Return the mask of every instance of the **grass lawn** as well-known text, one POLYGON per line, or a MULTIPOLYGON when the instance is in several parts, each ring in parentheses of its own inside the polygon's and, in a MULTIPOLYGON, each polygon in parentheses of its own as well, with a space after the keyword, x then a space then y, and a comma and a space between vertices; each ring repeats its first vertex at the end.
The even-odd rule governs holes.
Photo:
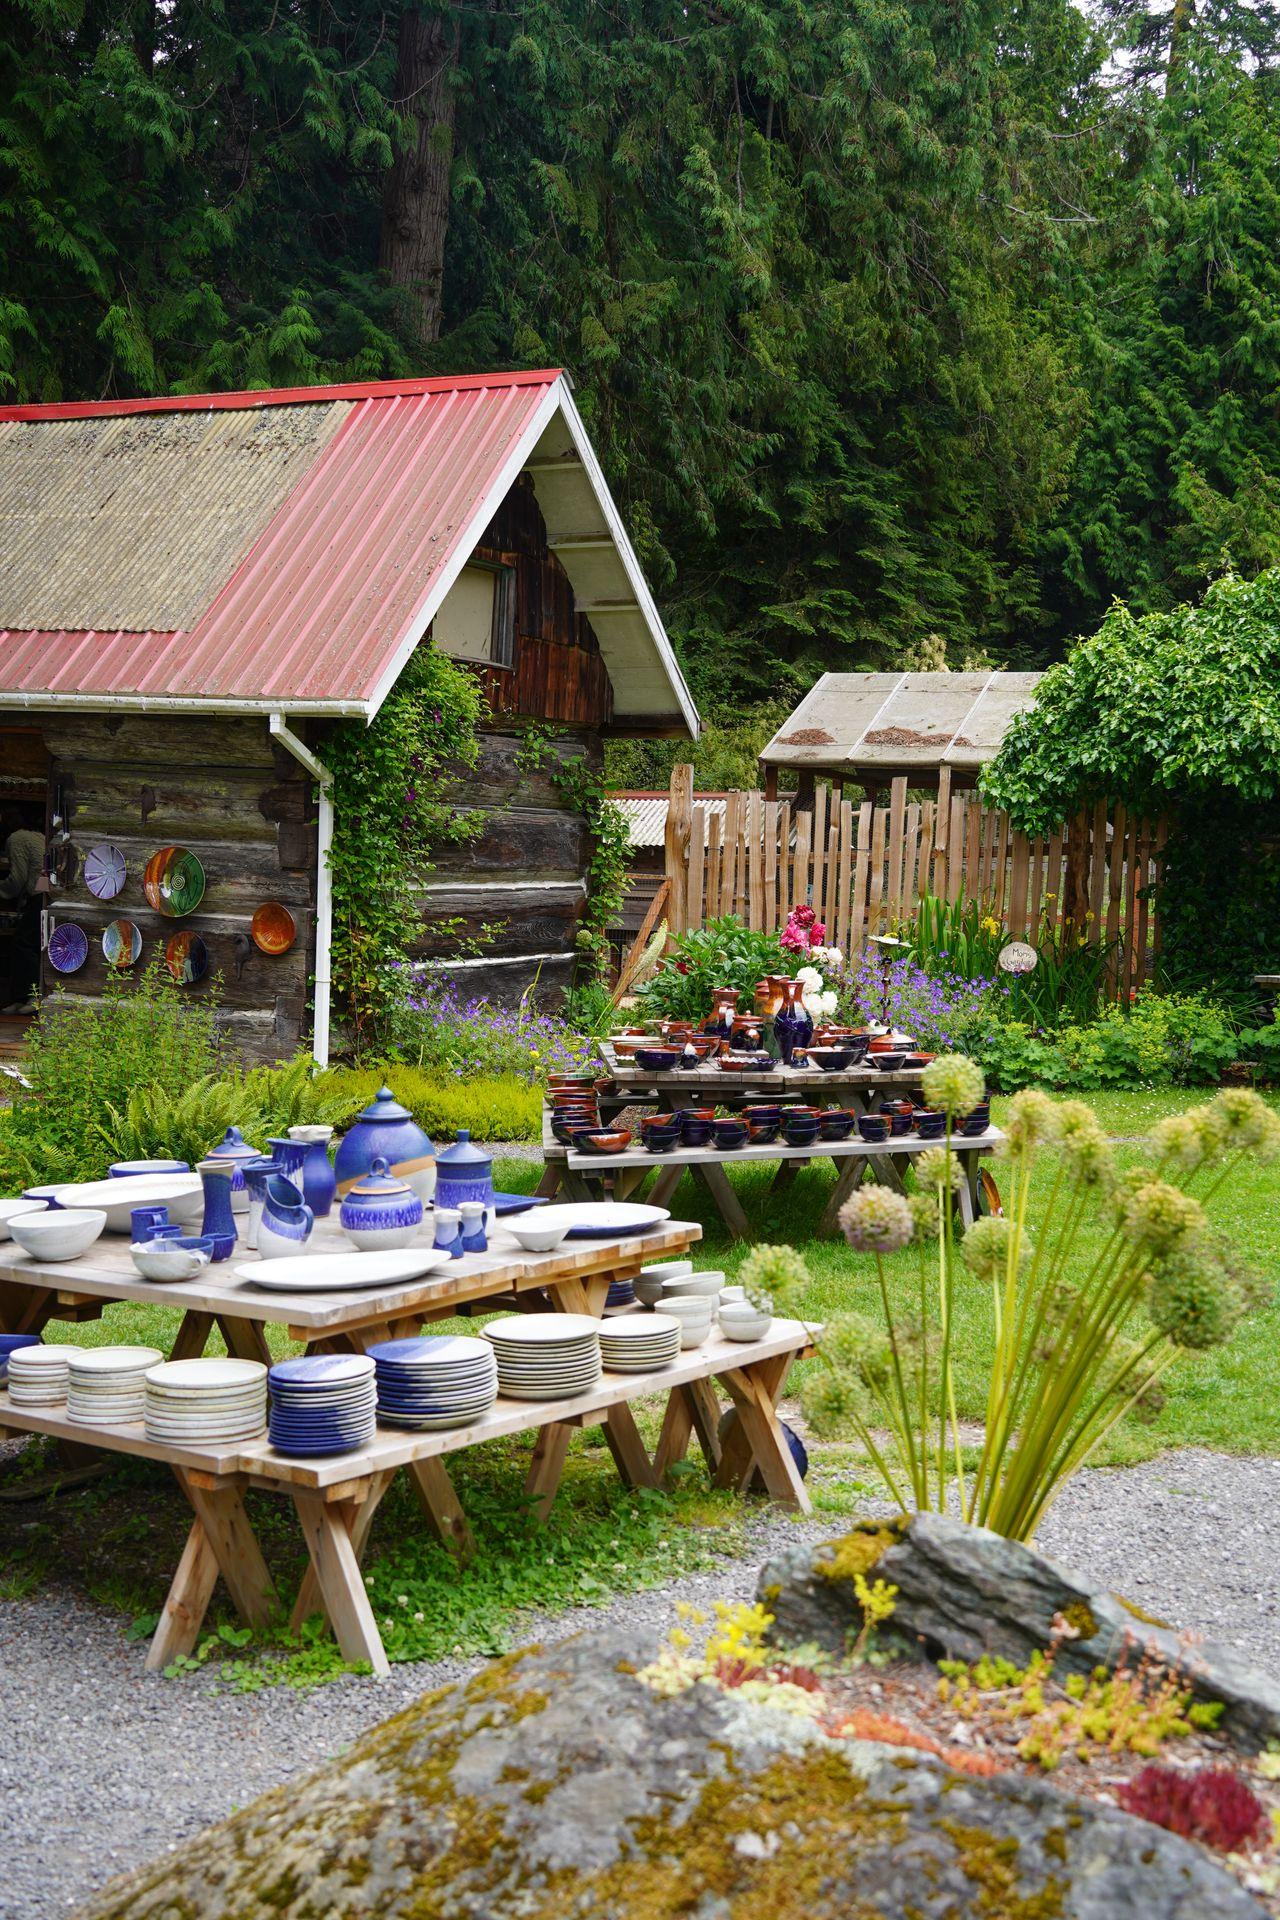
MULTIPOLYGON (((743 1503, 707 1491, 702 1475, 691 1467, 669 1494, 627 1493, 619 1484, 597 1430, 575 1437, 563 1495, 546 1530, 530 1522, 521 1494, 528 1444, 499 1442, 450 1462, 481 1548, 473 1567, 460 1572, 426 1533, 408 1492, 398 1485, 380 1516, 369 1565, 372 1592, 392 1658, 430 1657, 453 1650, 496 1651, 513 1639, 527 1610, 603 1600, 617 1590, 663 1582, 743 1548, 743 1503)), ((146 1631, 176 1560, 189 1516, 165 1470, 132 1461, 76 1494, 49 1502, 0 1509, 0 1597, 61 1579, 121 1609, 146 1631)), ((1127 1420, 1099 1459, 1125 1464, 1183 1444, 1258 1453, 1279 1452, 1273 1355, 1280 1337, 1280 1307, 1250 1321, 1224 1349, 1181 1358, 1166 1377, 1166 1404, 1150 1421, 1127 1420)), ((742 1167, 732 1177, 759 1239, 801 1246, 814 1276, 807 1309, 816 1319, 840 1307, 880 1313, 873 1263, 837 1241, 810 1237, 829 1190, 830 1167, 821 1163, 803 1171, 779 1203, 769 1197, 770 1170, 742 1167)), ((1252 1172, 1219 1198, 1217 1220, 1266 1273, 1280 1271, 1280 1166, 1252 1172)), ((980 1418, 991 1327, 989 1295, 975 1280, 963 1290, 957 1349, 961 1416, 980 1418)), ((1163 1114, 1195 1103, 1188 1093, 1110 1093, 1091 1101, 1117 1145, 1121 1167, 1142 1162, 1142 1131, 1163 1114)), ((855 1445, 814 1448, 813 1493, 819 1510, 839 1515, 880 1494, 855 1445)), ((66 1339, 87 1344, 140 1340, 167 1350, 178 1325, 175 1311, 121 1303, 96 1322, 64 1330, 66 1339)), ((264 1672, 295 1681, 327 1677, 337 1665, 327 1642, 243 1660, 230 1649, 232 1684, 260 1685, 264 1672)), ((302 1570, 301 1545, 284 1502, 262 1493, 251 1497, 282 1592, 290 1592, 302 1570)), ((704 1224, 703 1260, 733 1273, 748 1249, 734 1247, 698 1186, 683 1182, 673 1210, 704 1224)), ((531 1162, 500 1160, 495 1173, 504 1189, 530 1190, 539 1171, 531 1162)), ((889 1265, 897 1286, 910 1287, 916 1265, 910 1252, 889 1265)), ((655 1441, 660 1399, 638 1410, 643 1432, 655 1441)), ((289 1351, 281 1329, 270 1328, 273 1350, 289 1351)), ((7 1468, 7 1478, 28 1469, 25 1459, 7 1468)), ((1042 1196, 1048 1169, 1037 1176, 1042 1196)))

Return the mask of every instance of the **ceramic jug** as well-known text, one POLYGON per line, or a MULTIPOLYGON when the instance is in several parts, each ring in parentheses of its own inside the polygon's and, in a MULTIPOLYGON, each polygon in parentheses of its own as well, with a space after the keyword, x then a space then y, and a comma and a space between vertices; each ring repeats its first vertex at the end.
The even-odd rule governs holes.
POLYGON ((267 1156, 258 1156, 252 1161, 243 1163, 243 1169, 249 1200, 245 1239, 247 1248, 256 1251, 258 1244, 258 1235, 265 1196, 267 1179, 274 1173, 280 1171, 274 1158, 267 1156))
POLYGON ((236 1213, 248 1212, 249 1199, 243 1169, 246 1162, 258 1157, 257 1149, 245 1141, 241 1129, 229 1126, 222 1140, 208 1151, 206 1161, 226 1160, 232 1170, 231 1193, 231 1206, 236 1213))
POLYGON ((258 1252, 262 1258, 291 1257, 301 1253, 313 1229, 314 1215, 303 1199, 299 1188, 281 1173, 273 1172, 267 1179, 262 1213, 258 1231, 258 1252))

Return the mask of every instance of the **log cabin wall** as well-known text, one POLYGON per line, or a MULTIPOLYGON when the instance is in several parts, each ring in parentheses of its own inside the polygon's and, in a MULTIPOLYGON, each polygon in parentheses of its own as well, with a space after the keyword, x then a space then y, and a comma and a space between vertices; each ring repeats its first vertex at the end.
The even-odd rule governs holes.
POLYGON ((540 1004, 553 1005, 572 982, 576 934, 586 905, 590 844, 584 821, 566 802, 547 770, 527 771, 521 764, 526 721, 544 721, 566 731, 553 745, 560 759, 584 753, 600 765, 602 732, 612 719, 612 691, 595 634, 585 616, 576 612, 569 576, 547 545, 546 531, 529 478, 524 475, 512 488, 475 550, 477 558, 516 568, 515 660, 512 668, 477 667, 493 718, 482 739, 478 766, 459 783, 460 806, 481 813, 477 837, 445 852, 423 893, 424 931, 419 957, 449 959, 458 952, 458 936, 446 927, 453 920, 467 941, 489 932, 476 959, 466 954, 451 970, 459 982, 503 1005, 513 1005, 536 979, 540 1004))
MULTIPOLYGON (((310 1032, 309 982, 314 966, 314 911, 317 847, 310 783, 300 766, 270 739, 265 718, 60 713, 38 717, 52 762, 51 786, 60 788, 81 870, 85 853, 100 841, 119 845, 129 866, 124 890, 111 902, 96 901, 79 872, 72 888, 53 896, 54 917, 78 921, 89 937, 89 956, 83 968, 60 983, 77 998, 98 999, 107 970, 101 947, 101 933, 111 919, 129 918, 140 928, 144 949, 135 976, 179 928, 199 933, 210 950, 210 970, 204 981, 184 989, 195 998, 209 994, 216 975, 220 1018, 238 1055, 253 1062, 289 1057, 310 1032), (164 918, 148 906, 142 882, 149 855, 169 843, 187 846, 206 870, 206 890, 197 910, 179 921, 164 918), (249 942, 247 956, 237 949, 237 935, 247 938, 254 909, 267 900, 279 901, 293 912, 299 935, 288 954, 267 957, 249 942)), ((41 975, 44 993, 60 984, 45 959, 41 975)))

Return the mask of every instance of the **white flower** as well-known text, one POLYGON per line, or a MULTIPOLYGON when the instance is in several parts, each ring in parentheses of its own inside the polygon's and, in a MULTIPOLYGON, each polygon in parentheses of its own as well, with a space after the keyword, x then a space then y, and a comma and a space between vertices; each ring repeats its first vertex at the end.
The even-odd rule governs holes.
POLYGON ((821 1011, 827 1015, 832 1015, 836 1012, 838 1005, 838 996, 835 991, 827 990, 822 993, 820 997, 821 1011))
POLYGON ((812 1018, 816 1018, 821 1013, 821 995, 806 991, 802 996, 802 1005, 805 1012, 812 1018))
POLYGON ((835 947, 811 948, 811 956, 818 965, 827 970, 839 967, 842 963, 843 957, 841 950, 835 947))
POLYGON ((816 967, 807 966, 798 970, 795 977, 805 988, 814 991, 821 991, 823 984, 822 976, 816 967))

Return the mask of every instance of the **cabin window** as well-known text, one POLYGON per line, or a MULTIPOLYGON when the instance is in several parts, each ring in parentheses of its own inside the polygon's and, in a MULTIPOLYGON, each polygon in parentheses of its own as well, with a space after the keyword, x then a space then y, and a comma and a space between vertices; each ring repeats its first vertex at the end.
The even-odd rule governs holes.
POLYGON ((473 562, 463 568, 432 623, 434 643, 441 651, 454 657, 505 667, 515 666, 515 626, 516 580, 514 567, 473 562))

